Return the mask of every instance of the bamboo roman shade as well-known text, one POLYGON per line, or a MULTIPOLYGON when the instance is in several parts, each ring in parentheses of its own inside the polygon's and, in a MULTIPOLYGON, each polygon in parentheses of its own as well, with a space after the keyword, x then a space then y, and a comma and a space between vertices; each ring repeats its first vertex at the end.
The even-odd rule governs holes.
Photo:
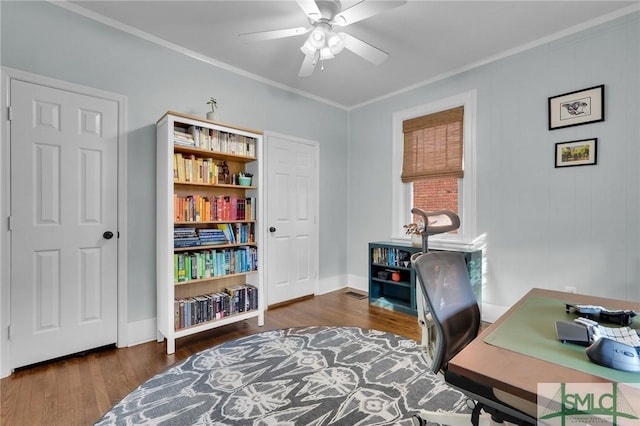
POLYGON ((451 109, 403 121, 404 144, 403 165, 401 180, 405 183, 431 177, 463 177, 463 122, 464 106, 451 109))

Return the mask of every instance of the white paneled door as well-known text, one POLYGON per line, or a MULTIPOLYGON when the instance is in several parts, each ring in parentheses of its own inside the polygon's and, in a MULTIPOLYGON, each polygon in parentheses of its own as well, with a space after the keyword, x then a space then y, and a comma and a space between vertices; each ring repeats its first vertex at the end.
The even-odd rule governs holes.
POLYGON ((315 144, 287 137, 265 134, 267 188, 266 201, 267 251, 266 253, 267 306, 315 293, 318 277, 318 262, 317 207, 318 191, 317 174, 318 152, 315 144))
POLYGON ((12 79, 10 87, 11 95, 11 203, 10 223, 11 239, 11 322, 10 326, 11 366, 15 368, 114 343, 117 337, 117 160, 118 106, 116 102, 12 79))

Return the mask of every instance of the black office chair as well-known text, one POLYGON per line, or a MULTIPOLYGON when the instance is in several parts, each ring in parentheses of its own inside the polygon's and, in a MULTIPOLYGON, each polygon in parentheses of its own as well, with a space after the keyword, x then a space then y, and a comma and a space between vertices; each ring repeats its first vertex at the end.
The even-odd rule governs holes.
MULTIPOLYGON (((458 252, 441 251, 415 254, 411 259, 412 265, 416 272, 418 284, 421 288, 425 304, 431 315, 435 332, 435 345, 432 356, 431 367, 434 373, 443 373, 446 382, 469 396, 475 403, 472 416, 450 413, 440 413, 424 411, 416 416, 421 425, 428 421, 451 425, 468 424, 470 420, 473 425, 506 422, 522 425, 536 424, 535 414, 528 414, 497 398, 492 388, 456 375, 447 370, 448 361, 452 358, 478 335, 481 319, 480 310, 470 282, 464 255, 458 252)), ((532 411, 531 407, 527 407, 528 411, 532 411)))
MULTIPOLYGON (((449 210, 443 210, 427 211, 417 208, 412 208, 411 213, 417 217, 424 225, 421 237, 421 246, 424 252, 428 252, 428 238, 431 236, 456 230, 460 227, 460 219, 458 215, 449 210)), ((435 337, 434 324, 430 314, 424 302, 424 298, 421 293, 421 287, 418 285, 416 289, 416 294, 418 322, 422 330, 422 342, 427 352, 428 357, 432 358, 435 351, 435 337)))

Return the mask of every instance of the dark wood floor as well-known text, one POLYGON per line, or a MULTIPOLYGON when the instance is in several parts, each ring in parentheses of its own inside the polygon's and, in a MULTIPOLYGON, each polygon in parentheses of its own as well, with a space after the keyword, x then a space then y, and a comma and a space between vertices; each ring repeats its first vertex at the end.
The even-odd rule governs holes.
POLYGON ((196 352, 226 341, 255 333, 274 329, 312 325, 356 326, 390 332, 417 340, 421 339, 416 317, 376 307, 370 306, 367 299, 358 299, 346 294, 351 289, 346 289, 270 309, 265 312, 265 325, 258 328, 256 319, 249 320, 178 340, 176 354, 166 356, 164 343, 150 342, 129 348, 105 350, 65 359, 19 371, 0 381, 1 398, 0 413, 0 424, 4 426, 59 425, 67 426, 92 424, 113 405, 136 387, 158 372, 196 352))

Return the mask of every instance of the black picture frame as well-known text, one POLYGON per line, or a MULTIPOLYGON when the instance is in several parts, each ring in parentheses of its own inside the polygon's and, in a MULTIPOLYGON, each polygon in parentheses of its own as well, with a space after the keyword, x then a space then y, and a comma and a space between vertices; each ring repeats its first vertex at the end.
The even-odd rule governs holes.
POLYGON ((554 130, 558 129, 603 121, 605 120, 604 84, 551 97, 548 98, 548 122, 549 130, 554 130))
POLYGON ((571 167, 597 164, 597 138, 591 138, 589 139, 577 140, 573 141, 561 142, 555 144, 555 168, 567 167, 571 167))

